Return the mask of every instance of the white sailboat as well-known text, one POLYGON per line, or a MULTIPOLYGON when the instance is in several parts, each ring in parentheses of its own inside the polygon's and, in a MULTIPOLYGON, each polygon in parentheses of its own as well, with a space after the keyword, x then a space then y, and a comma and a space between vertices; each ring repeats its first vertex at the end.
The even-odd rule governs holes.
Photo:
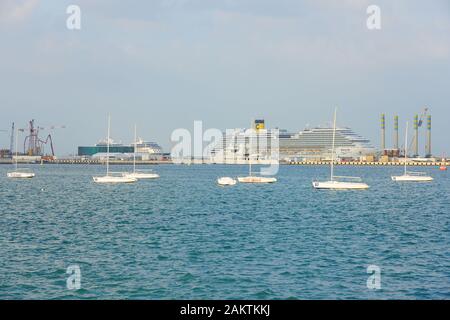
POLYGON ((427 182, 434 181, 432 177, 427 175, 423 172, 419 172, 407 171, 407 146, 408 138, 407 140, 408 132, 408 122, 406 123, 405 142, 405 149, 404 154, 405 152, 404 165, 404 174, 400 176, 391 176, 391 180, 398 182, 427 182))
POLYGON ((123 172, 116 173, 114 172, 110 172, 109 167, 109 161, 110 139, 110 116, 108 116, 108 127, 107 148, 107 156, 106 163, 107 171, 105 176, 94 176, 93 179, 95 183, 105 183, 103 184, 112 183, 133 183, 137 181, 137 179, 136 178, 126 177, 123 172))
POLYGON ((125 173, 124 176, 126 177, 138 179, 152 179, 159 178, 159 175, 155 173, 151 172, 151 170, 145 170, 147 171, 141 170, 137 171, 136 168, 136 159, 137 139, 137 128, 135 124, 134 137, 134 143, 133 164, 133 172, 131 173, 125 173))
POLYGON ((333 137, 332 141, 331 164, 331 169, 330 180, 322 182, 318 181, 313 181, 313 187, 316 189, 342 189, 346 190, 351 189, 359 190, 363 189, 367 189, 370 187, 365 183, 361 182, 361 178, 357 177, 337 176, 334 175, 334 163, 335 143, 336 129, 336 125, 337 107, 334 113, 333 137))
POLYGON ((244 183, 273 183, 277 181, 278 180, 274 177, 270 177, 254 176, 252 173, 252 163, 251 156, 249 156, 249 176, 243 177, 239 177, 237 178, 239 182, 244 183))
POLYGON ((16 132, 15 157, 15 167, 14 171, 8 172, 7 171, 7 176, 8 178, 27 179, 33 178, 35 177, 35 173, 30 170, 31 169, 25 168, 21 168, 19 171, 18 166, 18 130, 20 130, 16 128, 16 132))

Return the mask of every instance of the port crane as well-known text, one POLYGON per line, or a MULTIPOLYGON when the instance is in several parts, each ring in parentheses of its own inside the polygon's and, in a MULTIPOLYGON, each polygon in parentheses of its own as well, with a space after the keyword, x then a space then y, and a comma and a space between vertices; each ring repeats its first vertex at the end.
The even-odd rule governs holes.
POLYGON ((24 131, 28 130, 29 132, 28 136, 25 137, 24 144, 24 154, 31 156, 36 156, 43 155, 45 145, 49 144, 51 149, 51 155, 53 156, 55 155, 53 142, 51 134, 48 134, 44 140, 39 137, 39 130, 52 130, 60 128, 65 128, 65 126, 57 126, 53 125, 48 127, 43 127, 35 126, 34 119, 29 122, 28 129, 20 129, 24 131))

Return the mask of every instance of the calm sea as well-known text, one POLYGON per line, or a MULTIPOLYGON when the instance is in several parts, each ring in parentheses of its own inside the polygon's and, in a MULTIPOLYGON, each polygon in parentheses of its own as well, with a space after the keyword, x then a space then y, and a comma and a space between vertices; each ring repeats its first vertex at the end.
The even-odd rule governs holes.
MULTIPOLYGON (((402 172, 401 168, 338 167, 335 174, 360 176, 372 187, 367 191, 316 191, 311 186, 312 178, 328 178, 329 168, 323 167, 281 166, 276 185, 238 185, 231 187, 218 187, 215 182, 217 177, 225 175, 235 176, 246 174, 246 166, 196 165, 189 166, 161 165, 152 167, 162 178, 129 185, 97 185, 92 182, 92 175, 105 173, 103 166, 50 165, 32 166, 37 175, 35 179, 24 181, 8 180, 5 175, 10 166, 0 166, 0 299, 300 299, 450 299, 450 174, 433 168, 423 169, 435 177, 435 181, 427 184, 395 184, 390 179, 390 175, 402 172), (67 266, 78 265, 81 271, 81 290, 67 290, 67 266), (368 265, 377 265, 381 270, 381 290, 367 288, 368 265)), ((123 170, 127 168, 114 166, 112 170, 123 170)))

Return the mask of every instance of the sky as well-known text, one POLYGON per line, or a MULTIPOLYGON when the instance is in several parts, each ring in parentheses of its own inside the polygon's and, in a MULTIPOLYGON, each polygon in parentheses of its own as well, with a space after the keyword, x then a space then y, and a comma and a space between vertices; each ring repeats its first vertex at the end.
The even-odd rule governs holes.
MULTIPOLYGON (((433 151, 435 155, 450 154, 449 124, 450 114, 450 2, 446 0, 427 1, 413 0, 328 0, 125 0, 0 0, 0 130, 9 130, 13 121, 23 128, 33 118, 39 126, 67 126, 52 131, 57 155, 74 154, 78 145, 92 145, 106 136, 107 115, 112 114, 112 138, 129 144, 133 139, 133 125, 137 124, 140 137, 159 142, 168 153, 171 147, 170 134, 179 127, 193 131, 193 120, 202 120, 204 129, 249 127, 252 118, 264 118, 268 127, 279 127, 293 131, 330 122, 334 108, 338 106, 338 125, 351 127, 357 133, 371 140, 374 146, 380 146, 379 118, 381 113, 387 113, 387 148, 392 146, 392 118, 398 113, 403 132, 405 122, 428 106, 433 117, 433 151), (66 7, 73 4, 81 8, 81 30, 68 30, 66 7), (369 30, 366 25, 368 5, 379 5, 381 12, 381 30, 369 30)), ((9 148, 9 133, 0 131, 0 148, 9 148)), ((424 154, 425 134, 423 129, 420 138, 420 150, 424 154)))

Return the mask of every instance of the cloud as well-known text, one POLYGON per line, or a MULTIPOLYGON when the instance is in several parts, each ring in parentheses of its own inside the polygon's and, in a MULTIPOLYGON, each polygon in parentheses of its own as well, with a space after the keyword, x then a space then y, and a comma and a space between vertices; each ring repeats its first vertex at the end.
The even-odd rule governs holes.
POLYGON ((0 22, 19 22, 24 20, 28 18, 32 14, 34 10, 37 6, 40 0, 24 0, 20 1, 14 0, 2 0, 0 3, 0 22))

